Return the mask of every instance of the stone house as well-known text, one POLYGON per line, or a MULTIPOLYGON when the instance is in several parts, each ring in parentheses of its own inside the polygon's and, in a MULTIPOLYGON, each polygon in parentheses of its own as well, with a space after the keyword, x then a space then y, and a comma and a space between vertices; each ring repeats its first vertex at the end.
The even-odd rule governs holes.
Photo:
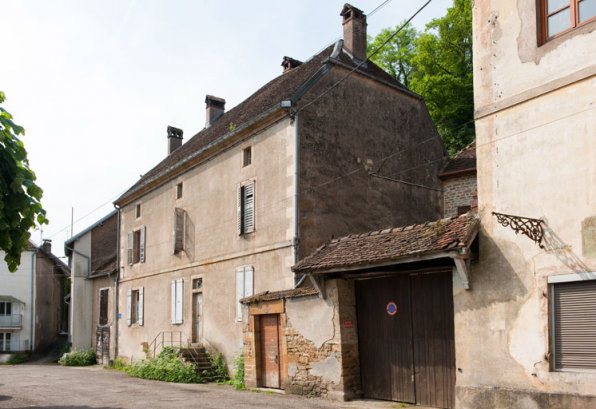
POLYGON ((0 310, 0 363, 9 358, 4 353, 32 351, 42 351, 58 338, 62 332, 66 335, 67 323, 65 311, 67 307, 63 300, 63 284, 70 274, 69 268, 55 256, 51 252, 51 240, 44 240, 43 246, 38 247, 30 241, 28 249, 21 254, 21 263, 17 271, 13 273, 9 272, 4 260, 4 252, 0 250, 0 310))
MULTIPOLYGON (((144 347, 151 349, 169 339, 188 341, 221 351, 228 363, 243 349, 243 310, 240 300, 256 293, 290 291, 298 304, 301 295, 313 294, 312 283, 294 275, 290 267, 333 237, 438 218, 443 210, 438 173, 446 161, 446 152, 427 111, 423 98, 414 94, 366 58, 366 15, 347 4, 341 14, 345 38, 304 62, 287 57, 282 60, 283 72, 233 109, 225 111, 225 99, 210 96, 206 97, 206 126, 183 145, 183 130, 168 126, 168 155, 116 201, 120 219, 119 308, 123 316, 118 327, 118 355, 134 359, 145 358, 144 347)), ((272 356, 266 373, 255 365, 255 385, 287 388, 287 372, 279 354, 272 356)), ((278 332, 283 314, 278 306, 250 316, 250 322, 278 332)), ((313 335, 318 342, 327 332, 313 335)))
POLYGON ((107 365, 116 355, 116 350, 117 316, 116 304, 117 290, 117 256, 118 212, 115 210, 69 239, 64 244, 65 253, 69 258, 69 264, 72 270, 71 291, 71 322, 70 341, 75 349, 95 349, 97 363, 107 365))
POLYGON ((476 145, 476 140, 453 157, 438 176, 443 181, 443 217, 450 217, 463 214, 471 210, 474 202, 477 191, 476 145))

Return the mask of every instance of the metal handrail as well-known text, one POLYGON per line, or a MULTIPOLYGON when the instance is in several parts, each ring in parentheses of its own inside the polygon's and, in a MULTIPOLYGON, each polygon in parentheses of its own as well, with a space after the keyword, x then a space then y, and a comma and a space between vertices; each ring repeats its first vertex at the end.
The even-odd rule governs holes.
POLYGON ((192 349, 189 347, 191 346, 190 339, 184 332, 180 331, 162 331, 155 337, 153 341, 149 344, 148 349, 149 351, 153 350, 152 358, 155 358, 157 351, 162 349, 167 346, 178 346, 181 348, 186 348, 189 352, 189 354, 194 362, 194 363, 198 363, 198 355, 195 355, 194 348, 192 349), (168 337, 169 334, 169 340, 168 337))

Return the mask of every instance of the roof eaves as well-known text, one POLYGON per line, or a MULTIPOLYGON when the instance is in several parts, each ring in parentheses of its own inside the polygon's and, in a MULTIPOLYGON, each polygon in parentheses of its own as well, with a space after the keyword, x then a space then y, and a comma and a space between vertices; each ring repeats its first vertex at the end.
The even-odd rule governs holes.
POLYGON ((126 192, 113 203, 121 206, 131 201, 125 199, 129 199, 145 187, 171 174, 171 177, 163 181, 154 187, 160 186, 168 180, 176 176, 176 174, 172 174, 174 172, 184 164, 201 155, 223 142, 229 139, 260 120, 272 114, 277 110, 282 109, 280 104, 277 104, 257 116, 241 125, 241 126, 210 143, 204 147, 181 160, 177 162, 173 165, 145 181, 136 187, 126 192))

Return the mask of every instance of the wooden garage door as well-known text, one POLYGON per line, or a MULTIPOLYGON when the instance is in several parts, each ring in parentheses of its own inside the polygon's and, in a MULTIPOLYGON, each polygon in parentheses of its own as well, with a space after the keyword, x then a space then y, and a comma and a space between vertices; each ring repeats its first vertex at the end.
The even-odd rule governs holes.
POLYGON ((438 274, 400 275, 385 278, 357 281, 357 296, 358 326, 362 382, 364 395, 370 398, 398 401, 443 408, 454 408, 455 364, 453 318, 452 285, 450 272, 438 274))

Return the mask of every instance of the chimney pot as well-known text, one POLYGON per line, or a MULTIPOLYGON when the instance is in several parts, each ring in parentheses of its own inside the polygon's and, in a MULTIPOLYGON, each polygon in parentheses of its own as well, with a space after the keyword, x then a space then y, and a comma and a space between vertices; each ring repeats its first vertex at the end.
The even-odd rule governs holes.
POLYGON ((206 127, 208 127, 216 120, 225 112, 225 103, 226 103, 225 99, 216 97, 215 96, 207 95, 205 100, 206 106, 206 127))
POLYGON ((42 249, 45 253, 50 254, 51 252, 51 246, 52 240, 48 239, 43 239, 42 248, 42 249))
POLYGON ((347 3, 346 2, 340 14, 343 18, 343 22, 344 40, 343 45, 344 49, 352 55, 354 59, 365 62, 367 53, 367 28, 366 15, 359 9, 347 3))
POLYGON ((285 73, 290 70, 299 66, 302 65, 302 62, 293 58, 285 56, 281 64, 283 68, 283 73, 285 73))
POLYGON ((172 153, 182 145, 183 135, 183 130, 170 126, 167 127, 168 150, 168 155, 172 154, 172 153))

